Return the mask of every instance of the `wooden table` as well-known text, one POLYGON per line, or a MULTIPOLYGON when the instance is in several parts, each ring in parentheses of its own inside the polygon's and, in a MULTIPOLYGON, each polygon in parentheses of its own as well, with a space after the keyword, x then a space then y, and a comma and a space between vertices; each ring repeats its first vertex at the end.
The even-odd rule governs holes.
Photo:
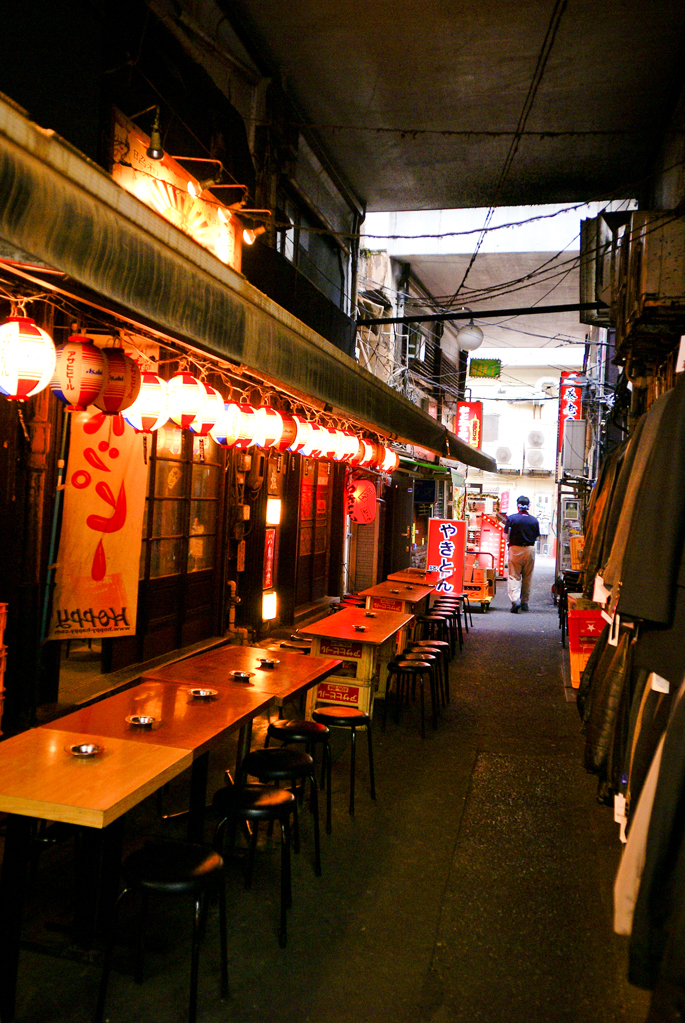
POLYGON ((110 855, 115 857, 119 830, 115 826, 124 813, 191 765, 192 753, 186 749, 152 743, 138 743, 115 737, 104 740, 99 736, 51 727, 35 728, 0 743, 0 810, 8 813, 0 889, 0 1019, 4 1023, 13 1023, 14 1018, 19 950, 27 867, 30 856, 32 818, 60 821, 110 832, 110 855), (103 752, 87 760, 74 757, 64 749, 79 742, 95 742, 104 747, 103 752))
POLYGON ((397 634, 415 619, 412 614, 383 610, 369 612, 359 608, 347 607, 342 610, 300 630, 300 634, 312 637, 314 654, 335 656, 342 659, 342 664, 325 684, 318 686, 309 693, 307 709, 309 713, 317 703, 347 704, 372 713, 375 693, 384 696, 387 677, 387 663, 395 655, 397 634), (364 631, 357 631, 356 626, 361 626, 364 631))
POLYGON ((423 569, 407 568, 388 575, 387 579, 391 581, 415 583, 426 585, 434 585, 440 580, 440 576, 439 572, 429 572, 423 569))
POLYGON ((433 591, 433 586, 419 583, 407 583, 389 579, 360 592, 360 596, 365 596, 367 609, 378 610, 382 609, 401 612, 416 615, 425 613, 427 608, 429 596, 433 591))

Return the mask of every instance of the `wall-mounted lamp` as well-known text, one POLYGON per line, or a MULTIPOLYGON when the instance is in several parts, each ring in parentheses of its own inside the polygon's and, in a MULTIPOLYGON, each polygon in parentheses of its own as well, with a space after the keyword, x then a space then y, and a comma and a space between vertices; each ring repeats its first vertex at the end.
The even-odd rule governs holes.
POLYGON ((266 526, 276 526, 280 525, 282 506, 281 498, 273 498, 267 498, 266 515, 266 526))
POLYGON ((132 115, 130 119, 134 121, 144 114, 154 110, 155 114, 150 135, 149 145, 146 151, 148 158, 154 160, 161 160, 165 154, 162 146, 160 124, 160 107, 154 104, 132 115))
MULTIPOLYGON (((466 351, 473 351, 480 347, 484 338, 483 332, 478 326, 474 324, 473 315, 468 324, 460 328, 457 333, 457 342, 461 350, 466 351)), ((461 307, 468 312, 472 312, 466 307, 461 307)))
POLYGON ((267 621, 274 620, 277 616, 277 594, 275 591, 263 592, 262 603, 262 620, 267 621))

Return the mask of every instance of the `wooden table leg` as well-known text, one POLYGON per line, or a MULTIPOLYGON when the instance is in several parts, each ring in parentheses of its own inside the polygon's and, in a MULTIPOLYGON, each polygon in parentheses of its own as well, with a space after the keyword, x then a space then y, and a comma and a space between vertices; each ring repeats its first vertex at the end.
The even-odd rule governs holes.
POLYGON ((2 923, 0 931, 0 1023, 14 1023, 19 952, 25 889, 31 842, 32 818, 11 814, 7 817, 4 855, 0 880, 0 919, 2 923))
POLYGON ((204 819, 209 760, 209 752, 207 751, 195 759, 192 766, 189 810, 188 833, 188 841, 202 843, 204 836, 204 819))

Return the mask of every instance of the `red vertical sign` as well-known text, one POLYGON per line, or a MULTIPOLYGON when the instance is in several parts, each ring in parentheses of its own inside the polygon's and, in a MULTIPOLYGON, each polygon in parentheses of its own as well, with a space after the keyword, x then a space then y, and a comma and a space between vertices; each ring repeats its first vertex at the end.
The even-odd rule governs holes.
POLYGON ((273 585, 273 572, 275 552, 276 529, 268 528, 265 534, 265 548, 263 574, 263 589, 271 589, 273 585))
POLYGON ((561 373, 559 399, 558 454, 562 450, 564 435, 564 428, 566 420, 577 420, 581 418, 582 386, 576 382, 579 373, 572 371, 564 371, 561 373))
POLYGON ((461 593, 463 589, 464 570, 466 543, 466 522, 459 520, 447 520, 430 518, 428 524, 427 571, 439 573, 439 579, 435 586, 437 593, 461 593))
POLYGON ((482 437, 483 409, 482 402, 457 402, 457 410, 454 423, 454 431, 458 438, 475 448, 480 448, 482 437))

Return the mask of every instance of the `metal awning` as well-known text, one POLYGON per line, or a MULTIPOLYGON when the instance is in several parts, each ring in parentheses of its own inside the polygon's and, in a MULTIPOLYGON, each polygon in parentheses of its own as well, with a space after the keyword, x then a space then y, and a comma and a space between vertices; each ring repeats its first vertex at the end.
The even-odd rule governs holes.
POLYGON ((8 246, 62 273, 107 304, 209 354, 242 365, 293 394, 299 394, 386 437, 455 457, 482 468, 495 468, 493 459, 467 446, 437 422, 256 289, 242 277, 120 187, 103 170, 49 130, 39 128, 14 107, 0 99, 0 238, 8 246))

